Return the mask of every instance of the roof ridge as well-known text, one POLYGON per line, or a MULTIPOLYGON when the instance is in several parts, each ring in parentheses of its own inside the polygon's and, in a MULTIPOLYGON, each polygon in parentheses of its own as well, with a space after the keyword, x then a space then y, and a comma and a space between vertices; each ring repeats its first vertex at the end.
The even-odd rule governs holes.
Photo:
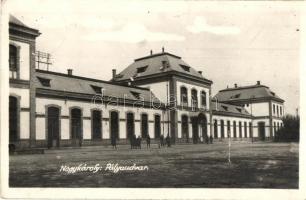
POLYGON ((165 55, 171 56, 177 58, 177 59, 181 59, 182 58, 178 56, 170 53, 168 52, 162 52, 158 53, 142 57, 135 59, 134 60, 135 62, 138 61, 147 59, 160 56, 165 55))
POLYGON ((248 86, 243 86, 235 88, 226 88, 219 91, 219 92, 224 91, 226 91, 239 90, 243 89, 258 88, 263 87, 267 89, 269 89, 269 87, 264 85, 250 85, 248 86))
POLYGON ((49 74, 57 75, 67 77, 79 79, 90 81, 102 83, 119 86, 131 88, 135 89, 139 89, 149 91, 151 90, 149 88, 145 88, 136 86, 132 86, 121 84, 114 82, 108 81, 97 79, 85 77, 82 76, 70 75, 64 73, 58 72, 48 71, 46 70, 36 69, 36 73, 37 72, 49 74))

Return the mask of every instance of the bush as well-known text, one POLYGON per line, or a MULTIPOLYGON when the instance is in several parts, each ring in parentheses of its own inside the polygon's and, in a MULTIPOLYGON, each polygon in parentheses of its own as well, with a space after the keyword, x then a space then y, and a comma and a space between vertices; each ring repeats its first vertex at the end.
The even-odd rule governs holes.
POLYGON ((287 115, 282 118, 283 122, 283 127, 282 127, 276 132, 275 137, 275 141, 284 141, 289 142, 294 141, 298 142, 299 140, 299 128, 300 120, 299 116, 287 115))

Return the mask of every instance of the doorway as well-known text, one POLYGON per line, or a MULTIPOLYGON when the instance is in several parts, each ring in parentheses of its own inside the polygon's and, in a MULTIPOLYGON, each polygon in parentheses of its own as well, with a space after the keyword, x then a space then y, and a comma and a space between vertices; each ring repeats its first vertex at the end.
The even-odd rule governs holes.
POLYGON ((60 122, 59 118, 60 112, 59 108, 55 107, 48 107, 47 113, 48 111, 47 118, 47 128, 48 134, 47 132, 48 138, 48 142, 47 147, 50 148, 55 147, 59 147, 59 142, 60 136, 59 138, 60 125, 59 127, 60 122))
POLYGON ((73 108, 72 110, 71 108, 71 118, 70 127, 72 143, 72 146, 81 146, 82 144, 82 137, 83 139, 82 131, 83 133, 82 126, 82 112, 81 110, 77 108, 73 108))

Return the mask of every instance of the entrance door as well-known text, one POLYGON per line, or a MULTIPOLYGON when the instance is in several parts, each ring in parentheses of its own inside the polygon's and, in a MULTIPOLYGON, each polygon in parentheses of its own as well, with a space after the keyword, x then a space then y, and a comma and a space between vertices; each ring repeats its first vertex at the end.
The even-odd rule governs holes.
POLYGON ((59 147, 59 108, 55 107, 48 107, 47 125, 49 127, 47 128, 48 134, 48 148, 55 147, 53 146, 59 147))
POLYGON ((10 96, 9 99, 9 142, 12 143, 17 141, 18 137, 18 99, 15 97, 10 96))
POLYGON ((265 140, 265 122, 258 122, 258 129, 260 140, 265 140))
POLYGON ((195 116, 193 119, 192 117, 192 130, 193 142, 194 144, 198 143, 199 136, 198 133, 199 132, 198 127, 198 120, 195 116))
POLYGON ((112 113, 111 111, 110 121, 111 119, 110 124, 110 130, 111 138, 113 139, 117 139, 115 140, 119 139, 119 119, 118 112, 114 111, 112 113))
POLYGON ((76 108, 75 108, 71 110, 71 125, 70 127, 72 143, 73 146, 81 146, 82 144, 82 113, 80 109, 76 108))
POLYGON ((183 121, 181 121, 182 125, 181 123, 182 127, 182 138, 183 138, 187 141, 185 142, 189 142, 189 138, 188 123, 188 116, 184 115, 183 115, 181 120, 183 121))
POLYGON ((200 115, 199 113, 198 120, 201 130, 201 142, 202 142, 206 139, 208 138, 207 131, 207 121, 205 115, 201 113, 200 115))
POLYGON ((127 139, 129 139, 135 134, 134 121, 134 114, 132 113, 127 113, 127 117, 126 121, 127 119, 126 123, 127 121, 126 125, 127 127, 126 126, 127 130, 127 139))

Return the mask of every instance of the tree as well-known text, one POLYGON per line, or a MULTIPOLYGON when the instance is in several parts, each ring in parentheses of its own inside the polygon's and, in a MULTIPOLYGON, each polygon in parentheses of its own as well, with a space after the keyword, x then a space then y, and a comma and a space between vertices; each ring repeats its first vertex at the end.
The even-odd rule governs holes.
POLYGON ((285 142, 294 141, 299 141, 299 133, 300 119, 298 115, 297 116, 291 115, 288 114, 282 118, 283 122, 283 127, 280 128, 276 133, 275 137, 275 141, 287 141, 285 142))

